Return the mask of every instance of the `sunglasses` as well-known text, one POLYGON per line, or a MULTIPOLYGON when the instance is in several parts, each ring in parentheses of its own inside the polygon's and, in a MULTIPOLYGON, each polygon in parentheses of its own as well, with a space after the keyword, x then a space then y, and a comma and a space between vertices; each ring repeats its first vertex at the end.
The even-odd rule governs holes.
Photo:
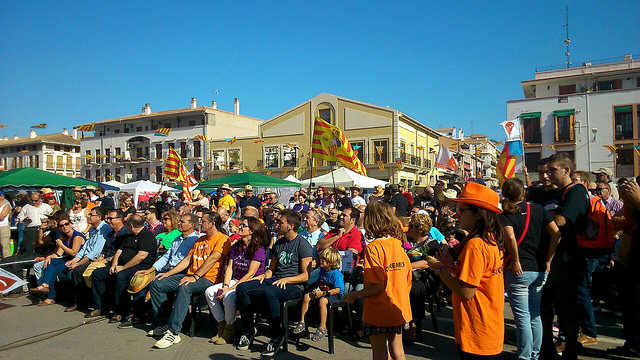
POLYGON ((61 223, 57 226, 61 228, 66 226, 70 225, 70 222, 65 222, 67 223, 61 223))
POLYGON ((164 221, 171 220, 171 218, 167 217, 163 217, 162 220, 164 221))
POLYGON ((108 222, 109 221, 116 219, 119 219, 119 217, 107 217, 105 218, 108 222))

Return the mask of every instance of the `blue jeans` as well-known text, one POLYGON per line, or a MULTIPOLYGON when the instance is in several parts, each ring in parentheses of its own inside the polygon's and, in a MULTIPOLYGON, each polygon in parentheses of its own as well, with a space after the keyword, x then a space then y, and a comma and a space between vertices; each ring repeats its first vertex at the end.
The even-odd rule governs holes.
POLYGON ((540 313, 540 306, 543 286, 547 278, 546 272, 538 272, 526 271, 517 277, 512 271, 505 271, 504 277, 509 300, 517 327, 517 353, 518 359, 538 359, 539 357, 543 334, 540 313))
POLYGON ((243 333, 249 333, 253 326, 252 321, 253 317, 252 315, 257 304, 266 304, 271 320, 271 326, 272 336, 276 338, 282 335, 281 322, 281 306, 285 301, 303 297, 303 293, 300 286, 293 284, 287 284, 284 289, 271 284, 278 279, 271 278, 263 281, 262 284, 257 280, 250 281, 241 283, 236 289, 237 308, 240 311, 242 328, 243 333))
POLYGON ((597 337, 597 331, 594 311, 593 308, 591 296, 591 285, 593 272, 603 264, 609 264, 609 256, 605 257, 597 258, 586 258, 586 272, 583 277, 582 282, 578 285, 577 290, 578 312, 581 316, 579 318, 579 323, 584 334, 590 337, 597 337))
POLYGON ((39 285, 46 284, 50 287, 49 288, 48 299, 55 299, 56 295, 55 290, 55 282, 59 274, 63 273, 67 268, 65 265, 66 260, 62 258, 53 258, 48 265, 44 270, 42 276, 39 280, 39 285))
POLYGON ((160 280, 156 280, 152 282, 150 288, 152 308, 156 325, 158 320, 159 312, 162 305, 167 299, 167 293, 175 292, 175 298, 172 310, 167 325, 173 334, 178 334, 182 328, 182 324, 187 314, 191 299, 191 294, 203 294, 207 288, 214 285, 212 282, 204 277, 199 278, 196 282, 190 283, 186 285, 178 286, 179 281, 187 275, 183 274, 176 274, 160 280))

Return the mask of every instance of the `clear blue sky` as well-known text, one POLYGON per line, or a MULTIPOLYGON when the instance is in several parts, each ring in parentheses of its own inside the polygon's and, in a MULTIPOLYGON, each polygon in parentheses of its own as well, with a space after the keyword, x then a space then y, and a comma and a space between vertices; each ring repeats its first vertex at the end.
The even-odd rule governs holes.
MULTIPOLYGON (((337 2, 253 1, 150 2, 146 1, 3 1, 0 10, 0 121, 9 127, 0 130, 0 136, 26 135, 30 125, 45 122, 50 126, 40 133, 58 132, 64 127, 138 113, 145 102, 155 111, 187 107, 191 97, 196 96, 200 104, 209 104, 215 96, 221 108, 232 110, 234 97, 240 97, 242 114, 267 119, 323 91, 379 105, 394 107, 433 127, 462 126, 466 133, 484 133, 500 140, 504 136, 496 124, 505 119, 506 100, 523 97, 520 81, 532 78, 536 66, 563 64, 562 28, 565 1, 460 1, 403 3, 392 1, 341 1, 337 2)), ((574 63, 632 53, 640 58, 640 0, 588 1, 569 1, 574 63)))

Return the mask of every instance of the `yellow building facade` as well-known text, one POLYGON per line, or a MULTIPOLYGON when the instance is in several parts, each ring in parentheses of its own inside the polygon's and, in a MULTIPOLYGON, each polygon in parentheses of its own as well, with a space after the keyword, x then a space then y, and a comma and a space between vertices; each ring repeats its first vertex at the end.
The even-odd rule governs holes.
MULTIPOLYGON (((214 140, 208 142, 209 178, 217 177, 248 170, 282 178, 292 174, 299 179, 305 179, 311 176, 310 142, 312 135, 314 118, 319 117, 341 128, 358 156, 367 169, 368 176, 409 186, 422 186, 434 184, 439 173, 434 164, 438 149, 438 133, 425 125, 398 110, 323 93, 316 96, 278 115, 259 125, 258 135, 237 136, 232 140, 214 140)), ((313 176, 323 175, 335 167, 335 164, 314 158, 313 176)))

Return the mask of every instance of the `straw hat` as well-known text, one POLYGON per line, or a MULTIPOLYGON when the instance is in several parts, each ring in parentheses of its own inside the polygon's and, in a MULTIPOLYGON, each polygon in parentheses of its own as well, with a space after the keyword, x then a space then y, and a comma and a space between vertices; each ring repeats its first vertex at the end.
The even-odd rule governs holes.
POLYGON ((85 187, 85 190, 89 190, 94 191, 96 190, 96 187, 92 185, 89 185, 85 187))
POLYGON ((379 185, 375 187, 375 193, 374 191, 373 196, 379 197, 384 195, 384 188, 381 186, 379 185))
POLYGON ((498 214, 502 213, 502 209, 500 207, 500 201, 499 196, 496 192, 485 186, 474 182, 468 182, 462 190, 462 192, 459 197, 451 200, 455 202, 468 204, 482 208, 498 214))
POLYGON ((233 190, 230 186, 229 184, 223 184, 223 185, 219 187, 219 189, 224 190, 233 191, 233 190))
POLYGON ((49 194, 53 192, 54 191, 50 188, 43 187, 45 188, 41 188, 40 191, 43 195, 49 194))
POLYGON ((613 174, 612 170, 608 168, 603 167, 594 172, 594 174, 605 174, 612 178, 613 174))
POLYGON ((346 193, 346 188, 343 186, 338 186, 336 190, 338 192, 347 194, 346 193))
POLYGON ((150 283, 152 282, 155 277, 155 270, 151 271, 153 272, 143 275, 141 274, 137 274, 132 277, 130 281, 129 287, 127 290, 128 293, 133 294, 137 293, 146 287, 150 283))
POLYGON ((350 187, 352 189, 356 189, 360 191, 361 191, 361 187, 359 185, 355 184, 350 187))
POLYGON ((82 191, 82 187, 79 186, 75 186, 73 189, 74 192, 80 192, 82 191))
POLYGON ((264 192, 262 193, 265 194, 272 194, 274 193, 271 188, 266 188, 264 192))
POLYGON ((246 185, 244 188, 245 191, 253 191, 253 189, 252 185, 246 185))

